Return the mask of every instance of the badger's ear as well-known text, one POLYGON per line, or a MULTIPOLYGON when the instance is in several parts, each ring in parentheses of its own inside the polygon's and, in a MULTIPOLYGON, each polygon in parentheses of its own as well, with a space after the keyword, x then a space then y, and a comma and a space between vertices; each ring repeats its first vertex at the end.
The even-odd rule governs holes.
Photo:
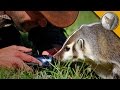
POLYGON ((81 38, 77 40, 77 44, 79 45, 82 50, 84 50, 85 44, 85 43, 84 39, 81 38))

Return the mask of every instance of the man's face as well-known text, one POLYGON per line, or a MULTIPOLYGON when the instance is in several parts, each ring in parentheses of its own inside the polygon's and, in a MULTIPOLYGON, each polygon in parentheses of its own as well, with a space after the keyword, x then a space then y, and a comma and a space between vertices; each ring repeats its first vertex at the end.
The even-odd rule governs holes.
POLYGON ((28 31, 31 27, 33 27, 38 24, 42 26, 43 27, 45 27, 47 23, 47 20, 44 18, 45 17, 36 11, 6 11, 7 14, 12 17, 13 20, 18 27, 21 27, 27 30, 24 31, 28 31))

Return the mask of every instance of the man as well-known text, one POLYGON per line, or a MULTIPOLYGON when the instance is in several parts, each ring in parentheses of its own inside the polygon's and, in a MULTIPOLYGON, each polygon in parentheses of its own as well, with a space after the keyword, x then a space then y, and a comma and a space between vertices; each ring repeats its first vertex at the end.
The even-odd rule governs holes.
MULTIPOLYGON (((35 52, 38 51, 39 51, 40 54, 47 55, 53 55, 61 48, 63 44, 66 39, 66 38, 63 32, 64 31, 63 27, 66 27, 72 24, 75 20, 78 14, 78 12, 72 11, 74 12, 66 11, 45 11, 5 11, 5 14, 9 15, 13 20, 13 21, 15 24, 15 26, 23 31, 27 31, 29 34, 29 40, 31 40, 32 41, 35 48, 35 52)), ((42 63, 38 61, 38 60, 33 57, 29 55, 25 54, 25 52, 30 52, 33 50, 22 46, 15 46, 21 44, 11 43, 12 46, 4 47, 0 49, 0 66, 10 68, 18 68, 26 70, 30 70, 32 69, 23 62, 32 62, 40 64, 42 63)))
POLYGON ((33 70, 23 62, 32 62, 36 63, 41 64, 37 59, 29 55, 25 54, 26 52, 30 52, 33 50, 19 45, 23 45, 21 43, 21 39, 19 31, 18 31, 14 25, 14 23, 11 18, 7 15, 5 14, 1 14, 0 17, 0 67, 2 67, 12 69, 20 69, 24 70, 31 71, 33 70))

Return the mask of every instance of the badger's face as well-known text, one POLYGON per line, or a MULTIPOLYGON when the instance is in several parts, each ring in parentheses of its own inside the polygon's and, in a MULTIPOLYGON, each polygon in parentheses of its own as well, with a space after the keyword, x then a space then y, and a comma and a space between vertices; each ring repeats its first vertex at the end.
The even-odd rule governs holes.
POLYGON ((61 49, 62 50, 60 50, 53 56, 58 60, 65 61, 69 60, 76 61, 79 59, 82 59, 83 61, 84 57, 85 43, 84 39, 80 38, 76 40, 71 41, 72 39, 71 40, 72 36, 69 40, 68 38, 68 42, 67 40, 66 42, 61 49))
POLYGON ((93 29, 93 30, 95 29, 90 27, 94 27, 92 26, 100 23, 94 23, 96 24, 84 25, 83 25, 68 38, 61 49, 53 56, 58 60, 63 61, 70 60, 75 61, 80 59, 81 60, 89 59, 91 60, 95 60, 96 58, 96 57, 93 51, 94 47, 93 45, 94 41, 91 40, 94 38, 92 38, 94 35, 90 37, 91 29, 93 29))

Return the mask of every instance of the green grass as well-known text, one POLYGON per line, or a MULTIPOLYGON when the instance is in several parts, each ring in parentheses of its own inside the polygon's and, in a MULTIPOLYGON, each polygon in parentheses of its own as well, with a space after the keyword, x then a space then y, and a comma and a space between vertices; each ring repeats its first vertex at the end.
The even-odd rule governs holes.
MULTIPOLYGON (((89 65, 88 67, 85 63, 74 64, 74 66, 71 62, 67 62, 61 65, 59 62, 54 65, 52 65, 52 68, 42 68, 42 70, 35 71, 34 73, 32 72, 19 71, 3 69, 1 67, 0 72, 0 79, 101 79, 90 69, 89 65)), ((80 11, 80 13, 77 19, 74 23, 74 24, 66 28, 65 28, 68 34, 71 35, 76 29, 80 27, 80 25, 85 24, 91 23, 94 22, 99 21, 98 17, 97 19, 96 16, 92 13, 94 12, 88 11, 80 11)), ((26 47, 30 47, 31 45, 32 44, 28 41, 27 37, 27 33, 22 33, 21 31, 21 33, 23 37, 22 36, 23 43, 26 47)))
POLYGON ((19 71, 4 69, 1 68, 0 71, 0 79, 101 79, 92 71, 91 71, 90 67, 83 63, 82 63, 78 65, 75 64, 75 65, 70 62, 67 62, 61 65, 59 62, 57 63, 56 64, 51 66, 53 68, 42 68, 41 70, 37 70, 34 72, 28 72, 17 70, 19 71))

